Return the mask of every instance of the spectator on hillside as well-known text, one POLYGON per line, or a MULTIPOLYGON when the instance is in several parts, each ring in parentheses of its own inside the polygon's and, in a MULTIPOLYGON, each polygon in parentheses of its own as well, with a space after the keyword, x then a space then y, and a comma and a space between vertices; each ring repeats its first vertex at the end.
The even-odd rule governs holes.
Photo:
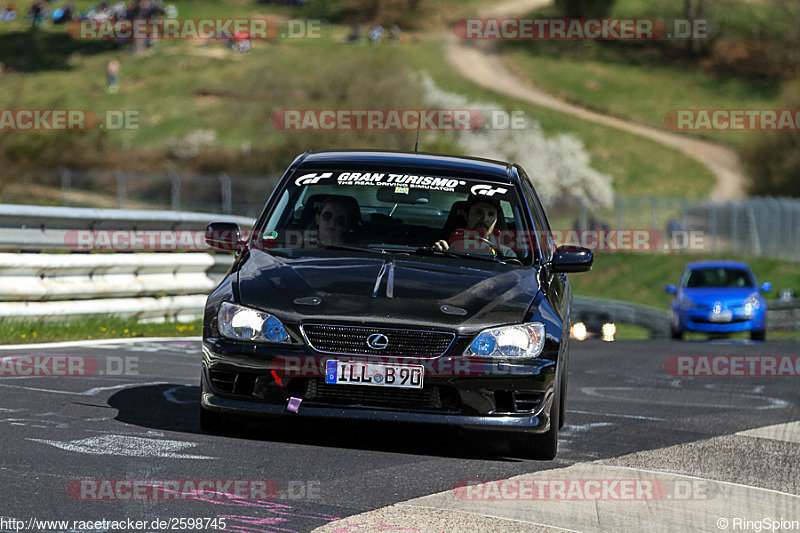
POLYGON ((389 33, 390 43, 395 45, 399 43, 401 31, 399 26, 397 24, 393 24, 390 29, 389 33))
POLYGON ((351 43, 356 43, 354 44, 360 43, 362 35, 362 30, 360 24, 354 24, 351 29, 351 33, 347 35, 346 42, 351 43))
POLYGON ((374 45, 380 44, 384 30, 383 26, 377 25, 371 30, 369 34, 369 38, 370 42, 374 45))
POLYGON ((72 19, 72 15, 74 10, 74 6, 72 3, 68 3, 62 8, 58 8, 53 11, 52 19, 54 24, 64 24, 68 22, 72 19))
POLYGON ((107 91, 113 94, 117 93, 119 88, 119 81, 120 65, 119 60, 113 59, 108 61, 107 66, 107 74, 108 82, 107 91))
POLYGON ((27 18, 32 19, 34 26, 40 26, 47 16, 47 9, 45 1, 38 1, 33 3, 26 14, 27 18))
POLYGON ((231 49, 236 52, 248 52, 251 48, 250 36, 248 32, 244 31, 237 31, 229 42, 231 49))
POLYGON ((16 20, 17 16, 16 8, 14 4, 9 4, 6 9, 0 12, 0 20, 8 21, 12 21, 16 20))

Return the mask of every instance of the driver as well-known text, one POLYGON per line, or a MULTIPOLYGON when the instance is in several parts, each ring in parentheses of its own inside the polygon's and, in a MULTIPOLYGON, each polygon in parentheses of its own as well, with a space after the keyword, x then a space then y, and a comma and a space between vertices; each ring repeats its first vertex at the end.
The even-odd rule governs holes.
MULTIPOLYGON (((497 242, 493 234, 499 219, 503 212, 498 201, 482 196, 471 195, 467 200, 467 210, 466 223, 467 229, 473 231, 455 240, 453 244, 463 248, 465 243, 469 249, 486 250, 492 250, 487 244, 477 239, 470 239, 471 235, 479 238, 488 240, 494 244, 496 249, 500 251, 505 256, 514 255, 511 249, 497 242)), ((444 251, 450 249, 451 243, 443 239, 434 243, 433 250, 444 251)))

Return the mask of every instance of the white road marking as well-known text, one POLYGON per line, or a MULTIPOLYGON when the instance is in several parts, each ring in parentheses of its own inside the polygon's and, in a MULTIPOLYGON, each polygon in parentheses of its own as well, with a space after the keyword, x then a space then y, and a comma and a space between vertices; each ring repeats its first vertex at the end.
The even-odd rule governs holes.
POLYGON ((654 417, 635 415, 630 415, 611 413, 600 413, 577 410, 567 410, 566 413, 572 413, 599 416, 614 417, 623 418, 638 419, 656 421, 664 421, 664 418, 654 417))
POLYGON ((68 391, 21 386, 11 385, 0 383, 0 387, 4 387, 11 388, 28 390, 58 394, 76 395, 83 396, 91 396, 95 395, 99 392, 106 390, 113 390, 136 386, 162 385, 171 384, 168 382, 146 382, 144 383, 127 383, 120 385, 105 387, 97 387, 83 392, 73 391, 68 391))
MULTIPOLYGON (((548 524, 542 524, 534 522, 503 517, 490 514, 479 513, 461 510, 449 510, 453 513, 472 515, 487 518, 495 518, 507 521, 549 528, 552 529, 572 533, 583 533, 582 531, 559 527, 548 524)), ((398 503, 397 506, 402 507, 417 508, 435 510, 440 510, 439 508, 426 506, 403 503, 398 503)))
POLYGON ((731 482, 685 474, 672 471, 649 469, 614 465, 610 465, 602 463, 592 463, 593 465, 602 467, 622 469, 636 471, 645 473, 649 473, 679 477, 701 481, 711 482, 734 487, 750 489, 798 499, 800 499, 800 495, 785 492, 761 487, 731 482))
POLYGON ((576 434, 589 431, 593 429, 602 427, 615 426, 615 424, 606 422, 595 422, 581 425, 568 425, 558 434, 573 438, 576 434))
POLYGON ((779 424, 753 429, 736 433, 736 435, 757 438, 768 439, 794 443, 800 443, 800 421, 788 422, 790 423, 779 424))
POLYGON ((93 455, 114 455, 134 457, 155 457, 181 459, 215 459, 208 456, 177 453, 181 450, 195 446, 198 443, 181 441, 156 439, 113 434, 70 441, 60 441, 28 438, 27 440, 47 444, 63 450, 93 455))
POLYGON ((184 385, 182 386, 176 386, 164 391, 163 392, 164 397, 169 401, 176 404, 186 404, 197 403, 198 401, 197 399, 189 400, 179 400, 175 398, 174 393, 179 390, 190 386, 184 385))
POLYGON ((581 387, 581 392, 586 395, 611 400, 639 403, 645 403, 653 405, 676 405, 682 407, 693 407, 735 409, 752 409, 759 410, 766 409, 781 408, 789 406, 790 402, 776 398, 745 393, 718 393, 718 395, 728 394, 730 396, 750 400, 766 401, 767 405, 756 406, 750 401, 743 405, 727 405, 702 402, 693 403, 686 400, 686 395, 695 392, 705 392, 701 390, 692 391, 685 389, 682 395, 674 397, 674 400, 664 400, 647 397, 637 397, 609 394, 609 392, 618 392, 643 391, 648 390, 632 387, 581 387))

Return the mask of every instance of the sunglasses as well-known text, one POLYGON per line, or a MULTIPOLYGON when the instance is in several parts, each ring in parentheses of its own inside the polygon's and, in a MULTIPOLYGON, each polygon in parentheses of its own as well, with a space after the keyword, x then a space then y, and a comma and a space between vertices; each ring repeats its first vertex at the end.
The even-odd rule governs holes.
POLYGON ((344 226, 347 224, 347 220, 345 216, 341 215, 335 216, 332 212, 328 211, 324 211, 321 213, 321 217, 325 222, 329 222, 333 219, 336 224, 340 226, 344 226))

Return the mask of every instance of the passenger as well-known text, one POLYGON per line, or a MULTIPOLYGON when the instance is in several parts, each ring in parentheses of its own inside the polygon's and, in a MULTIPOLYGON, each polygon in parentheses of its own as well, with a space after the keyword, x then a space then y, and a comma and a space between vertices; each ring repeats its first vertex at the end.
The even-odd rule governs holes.
POLYGON ((349 209, 347 204, 339 198, 332 197, 325 200, 320 207, 318 212, 315 217, 312 229, 317 230, 318 234, 318 242, 322 244, 337 244, 341 243, 343 234, 349 228, 352 218, 349 213, 349 209))

